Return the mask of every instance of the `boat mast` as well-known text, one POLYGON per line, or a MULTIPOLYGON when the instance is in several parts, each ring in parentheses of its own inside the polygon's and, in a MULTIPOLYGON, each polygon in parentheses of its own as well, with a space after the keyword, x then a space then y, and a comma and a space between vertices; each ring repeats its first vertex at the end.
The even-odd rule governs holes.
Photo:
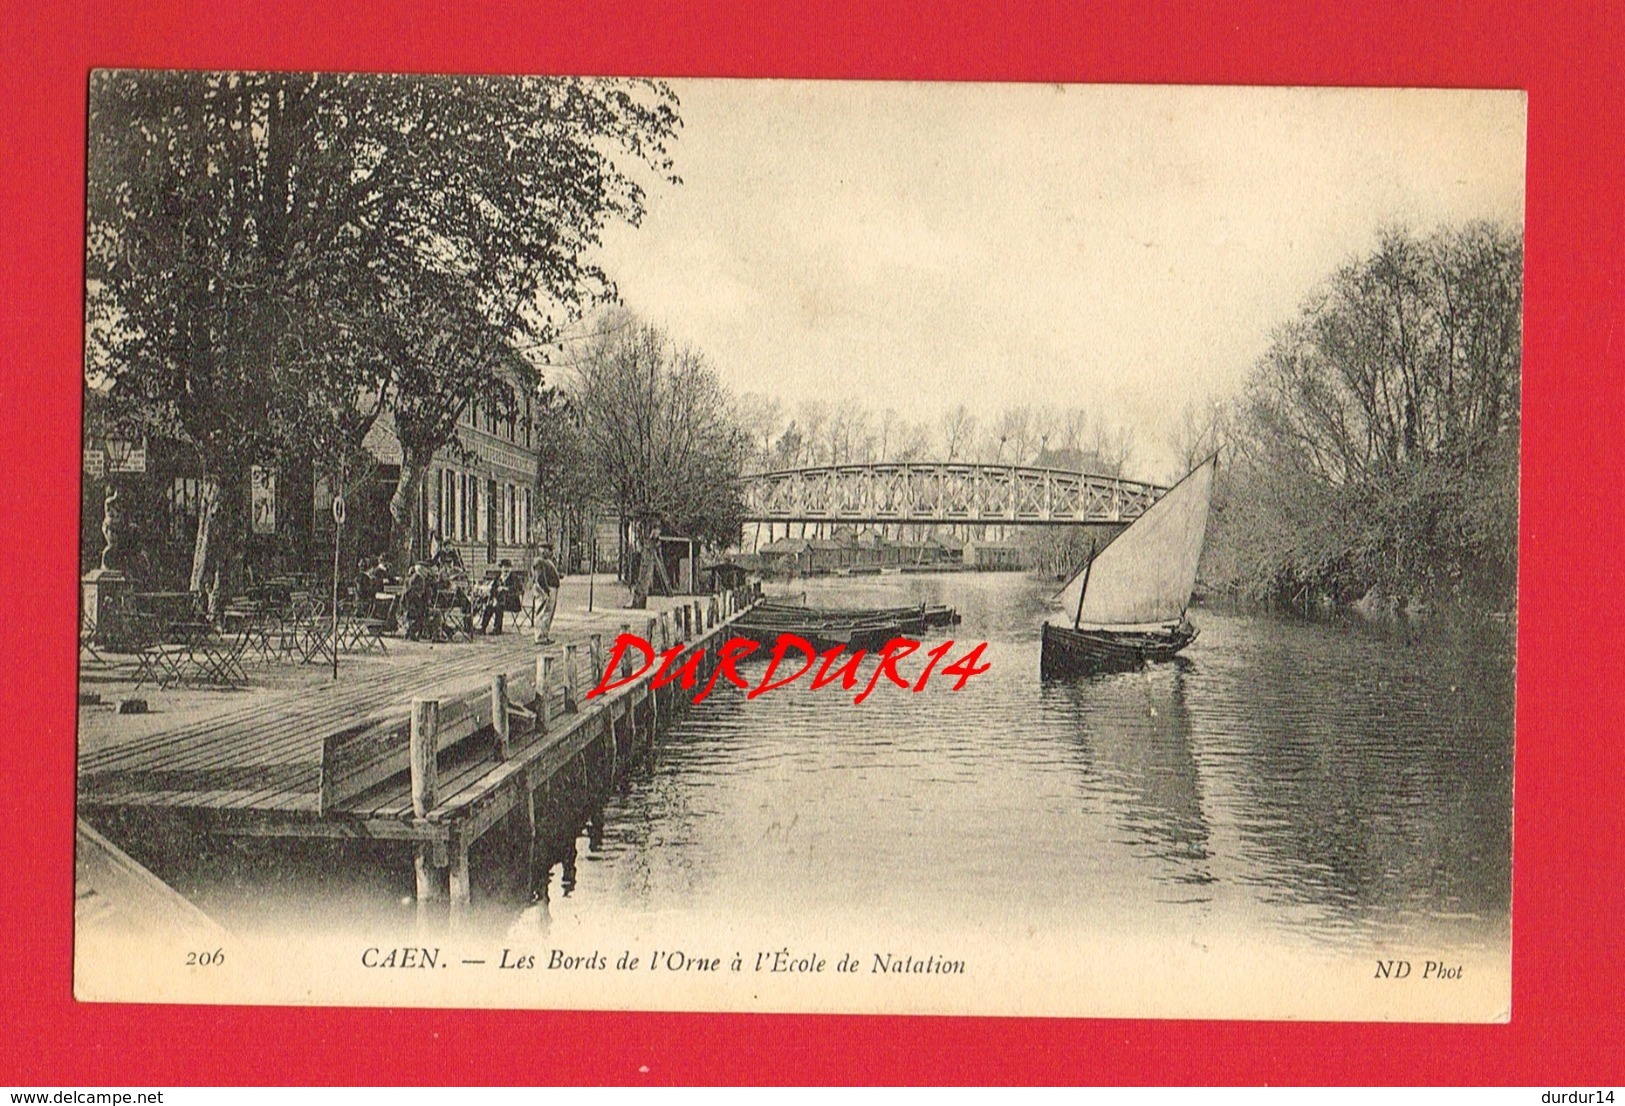
POLYGON ((1091 540, 1089 557, 1086 563, 1074 622, 1074 630, 1078 629, 1081 624, 1081 613, 1083 608, 1084 598, 1087 591, 1089 576, 1095 556, 1095 542, 1091 540))

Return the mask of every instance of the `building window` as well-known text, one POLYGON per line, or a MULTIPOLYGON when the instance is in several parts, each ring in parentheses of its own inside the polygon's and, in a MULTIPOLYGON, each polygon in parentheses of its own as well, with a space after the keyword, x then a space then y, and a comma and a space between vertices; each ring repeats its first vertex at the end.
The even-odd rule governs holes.
POLYGON ((467 541, 467 493, 466 478, 464 474, 458 472, 453 474, 455 494, 456 528, 456 536, 459 541, 467 541))
POLYGON ((452 483, 450 470, 443 468, 440 472, 440 512, 442 536, 446 541, 455 540, 455 490, 452 483))
POLYGON ((195 532, 203 481, 192 478, 175 478, 167 492, 169 524, 172 536, 179 537, 195 532))
POLYGON ((531 521, 532 501, 532 489, 528 486, 524 489, 523 502, 523 508, 521 520, 521 528, 522 542, 528 545, 532 538, 532 525, 531 521))

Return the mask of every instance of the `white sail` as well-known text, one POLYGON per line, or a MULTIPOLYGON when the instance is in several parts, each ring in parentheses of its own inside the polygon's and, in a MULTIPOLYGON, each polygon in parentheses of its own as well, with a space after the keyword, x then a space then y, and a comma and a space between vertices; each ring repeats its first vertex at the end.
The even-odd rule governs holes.
POLYGON ((1069 581, 1058 596, 1067 619, 1078 617, 1079 626, 1120 628, 1164 624, 1176 621, 1188 606, 1204 541, 1216 460, 1215 456, 1193 470, 1095 556, 1092 566, 1069 581), (1079 591, 1084 591, 1081 618, 1079 614, 1079 591))

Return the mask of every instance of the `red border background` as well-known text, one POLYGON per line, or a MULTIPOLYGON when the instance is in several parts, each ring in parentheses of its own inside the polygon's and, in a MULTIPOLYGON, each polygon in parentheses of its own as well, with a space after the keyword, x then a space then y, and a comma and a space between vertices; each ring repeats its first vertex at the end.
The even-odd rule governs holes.
POLYGON ((0 912, 0 1082, 52 1084, 707 1082, 1607 1083, 1625 1078, 1624 807, 1619 732, 1625 665, 1607 639, 1622 605, 1611 541, 1625 534, 1610 479, 1625 469, 1625 396, 1621 360, 1625 46, 1620 5, 1332 3, 1308 11, 1277 0, 1249 0, 1186 15, 1153 0, 1092 4, 918 4, 908 12, 866 3, 579 3, 374 0, 364 5, 48 2, 15 2, 10 11, 0 156, 3 335, 0 339, 0 495, 5 503, 0 710, 9 731, 0 742, 0 912), (73 701, 85 80, 91 67, 115 65, 1069 81, 1498 87, 1529 90, 1522 567, 1516 775, 1513 1022, 1505 1027, 178 1007, 77 1005, 71 998, 73 701))

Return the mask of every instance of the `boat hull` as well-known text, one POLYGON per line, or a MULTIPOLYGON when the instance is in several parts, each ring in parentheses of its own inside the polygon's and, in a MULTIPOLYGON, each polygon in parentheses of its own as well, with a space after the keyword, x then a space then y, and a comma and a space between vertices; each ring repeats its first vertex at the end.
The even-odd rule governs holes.
POLYGON ((1196 638, 1198 631, 1187 624, 1167 632, 1076 630, 1044 623, 1042 636, 1041 673, 1042 678, 1062 678, 1101 672, 1132 670, 1151 662, 1170 660, 1196 638))
POLYGON ((961 620, 954 608, 924 604, 908 607, 855 609, 832 608, 818 609, 766 601, 755 606, 734 624, 733 633, 768 647, 775 646, 781 633, 794 634, 808 641, 820 652, 839 646, 853 650, 878 650, 898 637, 922 636, 928 629, 957 624, 961 620))
POLYGON ((781 635, 790 634, 802 638, 820 653, 837 647, 852 650, 878 650, 893 639, 902 636, 902 629, 896 623, 876 624, 853 624, 834 626, 818 626, 789 624, 766 626, 740 623, 733 626, 733 635, 753 641, 766 648, 776 647, 781 635))

